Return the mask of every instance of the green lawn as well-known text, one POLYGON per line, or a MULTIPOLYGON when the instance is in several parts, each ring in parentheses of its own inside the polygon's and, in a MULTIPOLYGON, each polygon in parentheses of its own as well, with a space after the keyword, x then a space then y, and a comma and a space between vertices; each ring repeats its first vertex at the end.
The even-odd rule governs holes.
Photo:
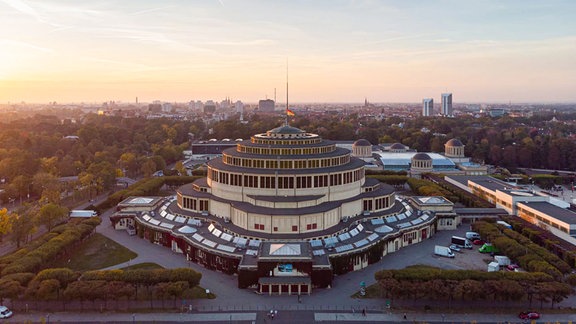
POLYGON ((155 263, 140 263, 138 264, 130 265, 130 266, 122 268, 122 270, 148 270, 163 269, 165 268, 155 263))
POLYGON ((55 261, 52 265, 53 268, 62 267, 69 268, 73 270, 80 271, 96 270, 104 268, 128 261, 135 258, 137 254, 100 234, 96 233, 77 246, 68 259, 60 259, 55 261))

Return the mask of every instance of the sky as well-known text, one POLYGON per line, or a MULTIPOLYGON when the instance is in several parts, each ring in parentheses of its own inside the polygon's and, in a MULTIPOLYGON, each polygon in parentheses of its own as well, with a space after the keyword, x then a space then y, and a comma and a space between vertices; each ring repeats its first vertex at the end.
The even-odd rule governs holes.
POLYGON ((393 1, 287 0, 283 1, 221 0, 125 0, 121 1, 33 0, 0 0, 0 103, 95 102, 115 101, 134 102, 137 96, 140 102, 162 101, 179 102, 231 99, 248 103, 276 96, 278 103, 285 103, 288 74, 290 102, 365 102, 421 102, 423 98, 432 98, 438 103, 443 92, 452 92, 454 103, 497 102, 527 103, 534 102, 553 103, 576 102, 576 1, 484 0, 393 1))

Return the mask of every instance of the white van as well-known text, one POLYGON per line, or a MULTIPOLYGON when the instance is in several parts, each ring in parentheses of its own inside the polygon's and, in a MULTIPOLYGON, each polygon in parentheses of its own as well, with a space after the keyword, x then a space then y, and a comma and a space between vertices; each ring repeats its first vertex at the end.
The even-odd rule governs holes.
POLYGON ((472 241, 474 240, 481 239, 481 238, 480 234, 479 234, 475 232, 466 232, 466 238, 472 241))

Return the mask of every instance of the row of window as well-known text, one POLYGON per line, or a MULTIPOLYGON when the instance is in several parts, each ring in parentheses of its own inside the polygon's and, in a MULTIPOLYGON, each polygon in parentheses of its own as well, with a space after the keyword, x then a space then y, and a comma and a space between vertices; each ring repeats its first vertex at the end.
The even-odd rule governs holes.
POLYGON ((522 218, 530 218, 534 219, 534 218, 541 222, 560 230, 563 232, 570 234, 569 229, 550 220, 546 218, 540 216, 528 210, 524 210, 523 208, 519 207, 518 211, 518 215, 521 216, 526 216, 522 218))
POLYGON ((403 236, 403 240, 404 242, 408 242, 413 243, 411 242, 417 239, 417 237, 418 231, 411 231, 413 232, 405 233, 403 236))
POLYGON ((323 140, 319 137, 317 137, 305 139, 297 139, 283 140, 263 138, 259 138, 256 136, 251 137, 251 142, 256 144, 273 145, 303 145, 316 144, 321 142, 323 140))
POLYGON ((279 148, 263 147, 255 147, 238 144, 237 151, 246 153, 262 155, 303 155, 320 154, 329 153, 335 151, 336 147, 332 143, 326 146, 318 147, 304 147, 300 148, 296 147, 279 148))
POLYGON ((215 169, 209 168, 208 173, 208 178, 212 181, 234 186, 240 186, 254 188, 277 189, 310 188, 315 188, 342 185, 359 181, 365 177, 363 168, 351 171, 331 174, 313 176, 309 175, 304 176, 286 175, 246 175, 221 171, 215 169))
POLYGON ((385 196, 387 197, 383 197, 372 199, 364 199, 363 202, 363 210, 368 211, 376 211, 389 208, 391 204, 390 202, 394 200, 394 196, 385 196))
POLYGON ((201 199, 186 197, 182 197, 182 208, 197 211, 208 211, 209 209, 209 200, 205 199, 201 199))
MULTIPOLYGON (((318 228, 318 224, 316 223, 312 223, 306 225, 307 230, 314 230, 318 228)), ((254 229, 257 230, 265 230, 265 225, 263 224, 259 224, 255 223, 254 225, 254 229)), ((298 232, 298 226, 296 225, 292 225, 291 229, 293 233, 294 232, 298 232)), ((273 231, 276 232, 278 231, 278 227, 273 227, 273 231)))
POLYGON ((273 159, 260 159, 236 157, 224 154, 222 158, 223 163, 229 165, 252 168, 265 169, 302 169, 323 168, 344 165, 350 162, 350 155, 348 154, 336 157, 326 158, 304 159, 293 159, 289 160, 273 159))
POLYGON ((420 161, 422 160, 413 160, 412 163, 412 167, 417 168, 432 168, 432 161, 430 160, 420 161))

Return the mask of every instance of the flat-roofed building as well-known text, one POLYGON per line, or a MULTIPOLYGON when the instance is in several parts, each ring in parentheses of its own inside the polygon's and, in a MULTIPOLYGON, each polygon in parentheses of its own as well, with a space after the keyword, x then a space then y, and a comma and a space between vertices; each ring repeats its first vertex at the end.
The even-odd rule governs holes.
POLYGON ((487 176, 458 176, 450 175, 445 177, 445 180, 467 191, 492 203, 497 207, 509 214, 518 216, 530 222, 538 225, 550 231, 555 235, 575 244, 576 244, 576 213, 568 209, 570 204, 561 200, 512 184, 487 176))
POLYGON ((576 245, 576 213, 566 208, 562 208, 548 202, 542 201, 537 202, 518 202, 517 206, 518 216, 525 220, 549 231, 555 235, 571 243, 576 245))

